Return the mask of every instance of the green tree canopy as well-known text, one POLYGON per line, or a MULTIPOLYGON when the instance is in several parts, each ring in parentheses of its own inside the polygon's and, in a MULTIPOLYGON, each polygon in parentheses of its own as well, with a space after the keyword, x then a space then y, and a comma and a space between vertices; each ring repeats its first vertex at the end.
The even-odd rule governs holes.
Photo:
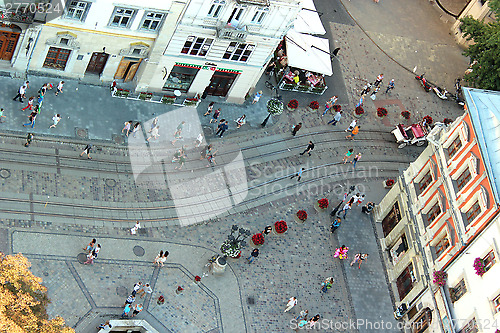
POLYGON ((462 24, 461 29, 466 39, 475 43, 471 45, 464 51, 464 55, 470 57, 471 61, 477 61, 472 67, 472 72, 465 75, 465 79, 479 88, 484 89, 500 91, 500 0, 490 0, 488 4, 496 19, 495 21, 488 23, 470 17, 466 17, 461 19, 462 24))

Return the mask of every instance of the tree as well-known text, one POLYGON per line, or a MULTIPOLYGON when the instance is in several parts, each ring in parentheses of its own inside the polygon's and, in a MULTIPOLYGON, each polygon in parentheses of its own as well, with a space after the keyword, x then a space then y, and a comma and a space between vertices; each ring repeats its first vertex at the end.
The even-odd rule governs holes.
POLYGON ((66 326, 63 319, 59 316, 49 321, 46 308, 50 301, 47 295, 47 291, 45 287, 41 285, 42 279, 33 275, 29 269, 31 265, 27 259, 21 254, 13 255, 5 255, 0 252, 0 332, 19 333, 74 333, 74 330, 66 326))
POLYGON ((494 22, 486 23, 470 17, 461 18, 462 25, 460 27, 466 39, 475 43, 471 45, 464 51, 464 55, 470 57, 471 61, 476 61, 471 67, 472 71, 464 76, 466 81, 473 83, 477 88, 500 91, 500 5, 500 0, 490 0, 488 4, 496 19, 494 22))

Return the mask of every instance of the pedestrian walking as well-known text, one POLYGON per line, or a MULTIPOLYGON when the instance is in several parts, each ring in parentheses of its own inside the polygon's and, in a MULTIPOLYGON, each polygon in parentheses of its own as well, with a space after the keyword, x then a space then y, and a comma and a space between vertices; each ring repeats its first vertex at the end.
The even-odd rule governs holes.
POLYGON ((237 119, 235 121, 237 125, 237 128, 239 128, 246 123, 246 116, 245 114, 243 115, 237 119))
POLYGON ((292 136, 295 136, 297 132, 301 129, 302 125, 302 124, 300 121, 298 124, 293 127, 292 132, 292 136))
POLYGON ((345 164, 353 153, 353 149, 352 148, 348 150, 345 154, 342 161, 343 161, 344 165, 345 164))
POLYGON ((184 149, 182 149, 181 148, 180 153, 178 158, 179 166, 178 166, 173 169, 179 170, 183 167, 186 161, 186 156, 184 152, 184 149))
POLYGON ((36 109, 31 112, 32 113, 28 116, 29 122, 22 125, 25 127, 27 126, 31 126, 31 128, 35 128, 36 118, 38 114, 38 110, 36 109))
POLYGON ((91 240, 87 246, 82 249, 88 253, 92 252, 92 251, 94 248, 96 243, 96 239, 95 238, 91 240))
POLYGON ((379 74, 376 79, 374 83, 374 86, 377 87, 380 85, 383 80, 384 75, 383 74, 379 74))
POLYGON ((124 308, 127 304, 131 304, 134 303, 135 299, 135 296, 131 294, 132 295, 129 295, 127 299, 126 299, 124 304, 123 306, 124 308))
POLYGON ((133 228, 130 229, 131 234, 134 235, 138 232, 137 231, 141 228, 140 222, 138 221, 136 221, 136 223, 133 228))
POLYGON ((353 119, 349 126, 345 131, 346 132, 351 132, 357 124, 357 120, 355 119, 353 119))
POLYGON ((29 85, 30 81, 28 80, 27 79, 24 83, 24 85, 25 85, 27 89, 29 89, 29 85))
MULTIPOLYGON (((341 225, 342 220, 341 219, 340 217, 336 217, 332 223, 330 229, 330 230, 333 234, 337 228, 338 229, 341 225)), ((331 216, 333 216, 337 213, 338 209, 338 205, 337 207, 337 211, 332 211, 331 216)))
POLYGON ((315 315, 309 322, 311 330, 312 329, 320 319, 320 315, 319 314, 315 315))
POLYGON ((133 295, 137 295, 136 294, 142 287, 142 282, 140 281, 138 282, 135 284, 134 283, 133 290, 133 295))
POLYGON ((164 251, 163 256, 160 260, 161 266, 163 267, 168 257, 169 253, 169 251, 164 251))
POLYGON ((105 322, 106 323, 101 324, 97 327, 95 328, 98 329, 103 329, 109 331, 112 327, 112 326, 109 321, 109 320, 105 322))
POLYGON ((297 181, 300 181, 302 173, 305 171, 305 168, 301 168, 298 172, 291 176, 290 179, 293 179, 294 177, 298 177, 297 181))
POLYGON ((185 123, 185 121, 182 121, 177 127, 175 132, 174 133, 174 139, 171 143, 173 146, 175 143, 175 142, 181 139, 182 139, 182 133, 183 127, 185 123))
POLYGON ((207 108, 207 112, 203 115, 205 116, 209 115, 213 110, 214 104, 214 102, 210 102, 207 108))
POLYGON ((363 105, 365 97, 363 94, 360 98, 359 102, 355 105, 356 108, 363 105))
POLYGON ((314 148, 315 146, 312 141, 309 141, 309 143, 306 149, 301 153, 299 154, 301 155, 305 155, 303 154, 308 153, 309 156, 311 156, 311 152, 314 148))
POLYGON ((49 128, 55 128, 60 121, 61 120, 61 116, 60 114, 56 114, 52 117, 53 123, 49 128))
POLYGON ((160 250, 159 254, 155 257, 154 262, 153 260, 154 265, 159 266, 161 266, 161 262, 160 260, 163 256, 163 250, 160 250))
POLYGON ((348 255, 348 252, 349 248, 344 245, 343 245, 339 248, 337 248, 334 254, 334 258, 345 259, 347 259, 348 255))
POLYGON ((90 155, 92 149, 92 145, 91 144, 87 144, 84 149, 80 155, 81 158, 84 154, 86 154, 88 159, 92 159, 92 157, 90 155))
POLYGON ((212 144, 208 144, 210 145, 207 145, 201 150, 200 155, 200 160, 206 159, 209 154, 211 154, 212 150, 212 144))
POLYGON ((387 95, 393 88, 394 90, 395 84, 395 80, 393 79, 392 78, 388 85, 385 92, 387 95))
POLYGON ((356 164, 360 159, 361 157, 361 153, 357 153, 359 154, 356 154, 352 162, 351 163, 353 164, 353 168, 355 168, 356 164))
POLYGON ((32 133, 28 133, 26 138, 26 142, 24 146, 27 147, 29 147, 33 139, 33 135, 32 133))
POLYGON ((359 203, 360 204, 364 201, 365 197, 365 196, 363 193, 362 195, 358 197, 357 201, 355 202, 357 207, 358 205, 359 207, 359 203))
POLYGON ((375 203, 371 202, 369 202, 364 206, 362 208, 362 212, 366 214, 370 214, 374 207, 375 207, 375 203))
POLYGON ((373 91, 371 95, 370 96, 371 99, 374 100, 376 99, 376 95, 380 89, 380 86, 377 86, 373 91))
POLYGON ((83 263, 85 264, 92 264, 94 263, 95 255, 93 251, 91 253, 87 254, 87 261, 83 263))
POLYGON ((334 282, 334 278, 332 277, 328 277, 325 281, 321 283, 321 292, 325 293, 330 289, 332 288, 334 282))
POLYGON ((271 59, 271 60, 268 65, 265 71, 265 74, 268 76, 272 76, 274 72, 276 65, 275 61, 271 59))
POLYGON ((151 125, 150 130, 147 132, 150 133, 155 127, 159 127, 158 126, 159 117, 155 117, 152 122, 151 125))
POLYGON ((133 121, 131 119, 130 121, 124 122, 124 126, 121 132, 124 133, 125 130, 125 135, 128 137, 132 124, 133 121))
POLYGON ((347 214, 348 210, 352 208, 352 203, 349 203, 349 202, 345 204, 342 210, 344 213, 343 217, 342 217, 344 220, 347 214))
POLYGON ((143 305, 141 304, 136 304, 134 307, 133 313, 132 313, 131 317, 135 317, 138 314, 143 310, 143 305))
POLYGON ((362 262, 368 258, 368 254, 364 253, 357 253, 354 257, 352 262, 350 264, 352 267, 357 261, 358 263, 358 268, 359 270, 362 263, 362 262))
POLYGON ((338 99, 338 97, 337 96, 333 96, 327 101, 326 101, 325 105, 325 109, 322 115, 323 116, 327 113, 332 106, 335 105, 335 104, 338 99))
POLYGON ((33 109, 33 105, 35 98, 34 96, 31 96, 28 101, 28 105, 20 110, 25 111, 27 109, 29 109, 31 112, 33 109))
POLYGON ((149 283, 147 283, 136 293, 140 295, 140 298, 143 298, 146 294, 150 294, 152 293, 152 289, 149 283))
POLYGON ((272 226, 266 226, 263 231, 262 233, 265 237, 266 236, 271 233, 273 229, 272 226))
POLYGON ((140 130, 141 126, 140 128, 140 122, 136 122, 132 128, 131 133, 132 133, 134 138, 136 137, 136 133, 140 130))
POLYGON ((124 308, 122 315, 121 313, 121 318, 123 318, 128 317, 128 315, 131 309, 131 305, 130 304, 126 304, 124 308))
POLYGON ((24 83, 23 85, 21 85, 18 91, 18 93, 13 99, 14 101, 18 99, 19 99, 20 102, 23 103, 23 98, 25 98, 25 94, 27 87, 24 83))
POLYGON ((253 249, 250 255, 247 259, 248 263, 250 264, 258 257, 259 253, 259 249, 255 248, 256 249, 253 249))
POLYGON ((220 108, 216 110, 215 110, 213 115, 212 116, 212 120, 211 118, 210 123, 212 123, 214 121, 216 123, 219 116, 220 116, 221 112, 220 108))
POLYGON ((252 104, 256 104, 255 103, 259 102, 260 99, 263 94, 263 92, 262 91, 258 91, 254 96, 252 103, 252 104))
POLYGON ((64 81, 60 81, 56 88, 55 96, 56 95, 57 97, 59 93, 63 93, 63 86, 65 82, 64 81))
POLYGON ((307 308, 306 310, 304 310, 300 311, 299 315, 295 318, 296 321, 303 320, 307 320, 308 312, 307 308))
POLYGON ((151 135, 146 139, 147 143, 152 138, 156 140, 160 135, 159 134, 159 126, 156 126, 150 130, 151 135))
POLYGON ((340 110, 341 111, 337 111, 332 120, 328 122, 328 124, 332 124, 333 126, 337 126, 336 125, 340 120, 342 115, 342 111, 340 110))
POLYGON ((208 163, 209 164, 205 167, 208 167, 216 165, 215 159, 215 155, 218 151, 219 150, 213 151, 211 150, 206 156, 208 163))
POLYGON ((4 114, 4 109, 2 108, 0 108, 0 123, 2 123, 5 121, 1 118, 6 118, 6 116, 4 114))
POLYGON ((44 97, 43 95, 40 95, 37 100, 37 102, 39 106, 40 108, 43 103, 44 97))
POLYGON ((97 244, 93 251, 94 257, 94 259, 97 259, 99 253, 101 249, 101 245, 99 244, 97 244))
POLYGON ((287 312, 293 308, 297 303, 297 299, 294 297, 292 297, 288 300, 286 310, 285 308, 284 312, 287 312))
POLYGON ((363 87, 363 91, 362 89, 360 96, 366 95, 369 91, 370 93, 371 88, 371 84, 369 83, 368 83, 363 87))
POLYGON ((359 132, 360 126, 355 126, 351 132, 352 133, 348 135, 347 134, 346 139, 354 140, 354 138, 359 132))
POLYGON ((219 135, 220 138, 222 138, 224 133, 228 128, 228 121, 225 121, 225 122, 220 125, 219 124, 218 131, 217 130, 216 135, 219 135))

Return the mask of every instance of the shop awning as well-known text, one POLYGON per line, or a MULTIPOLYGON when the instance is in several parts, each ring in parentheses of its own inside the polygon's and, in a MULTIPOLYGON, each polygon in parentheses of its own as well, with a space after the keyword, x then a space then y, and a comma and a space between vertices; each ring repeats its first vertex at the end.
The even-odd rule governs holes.
POLYGON ((288 59, 288 66, 295 67, 327 75, 329 76, 333 74, 329 48, 329 43, 328 39, 313 36, 296 32, 293 28, 287 34, 285 38, 286 42, 286 52, 288 59))
POLYGON ((316 34, 322 35, 326 33, 324 27, 316 10, 313 0, 302 0, 300 5, 301 9, 294 23, 294 30, 301 33, 316 34))

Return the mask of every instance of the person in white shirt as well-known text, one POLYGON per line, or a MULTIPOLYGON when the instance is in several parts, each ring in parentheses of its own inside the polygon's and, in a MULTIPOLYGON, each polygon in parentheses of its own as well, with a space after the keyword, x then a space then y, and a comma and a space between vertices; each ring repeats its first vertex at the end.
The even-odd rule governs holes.
POLYGON ((291 297, 288 301, 287 303, 287 307, 284 312, 287 312, 294 307, 297 303, 297 299, 295 297, 291 297))
POLYGON ((55 114, 53 118, 52 116, 53 124, 48 128, 55 128, 61 119, 61 115, 60 114, 56 114, 56 116, 55 114))
POLYGON ((18 93, 13 99, 14 101, 18 99, 19 97, 19 100, 22 104, 23 102, 23 98, 25 98, 25 93, 27 88, 26 85, 23 84, 19 89, 18 93))
POLYGON ((56 89, 55 95, 56 95, 57 97, 58 93, 63 93, 62 88, 63 90, 63 86, 65 82, 64 81, 60 81, 56 89))
POLYGON ((347 132, 351 132, 353 130, 357 123, 356 119, 354 119, 350 124, 348 128, 344 131, 347 132))

